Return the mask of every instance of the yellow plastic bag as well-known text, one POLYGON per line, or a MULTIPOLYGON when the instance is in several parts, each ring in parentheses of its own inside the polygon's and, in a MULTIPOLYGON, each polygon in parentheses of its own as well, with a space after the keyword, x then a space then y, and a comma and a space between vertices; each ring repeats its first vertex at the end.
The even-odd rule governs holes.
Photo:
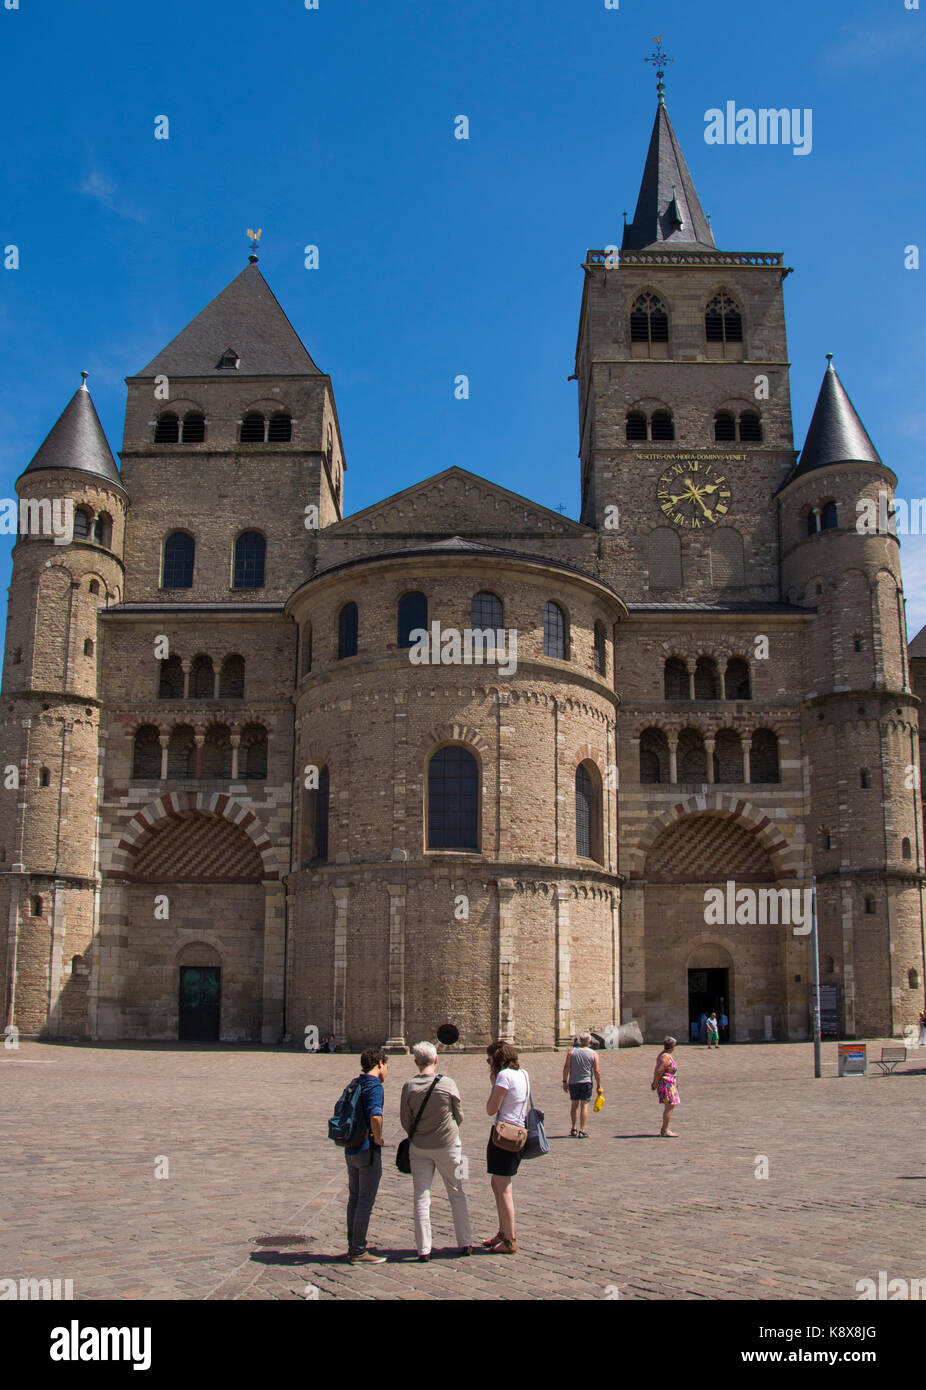
POLYGON ((603 1107, 605 1103, 605 1098, 603 1093, 599 1092, 594 1103, 593 1109, 593 1113, 598 1113, 603 1107))

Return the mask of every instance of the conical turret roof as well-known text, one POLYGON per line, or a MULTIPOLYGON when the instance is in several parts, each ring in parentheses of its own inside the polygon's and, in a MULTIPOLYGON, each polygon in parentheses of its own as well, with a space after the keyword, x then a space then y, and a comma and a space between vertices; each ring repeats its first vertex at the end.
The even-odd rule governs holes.
POLYGON ((690 174, 664 102, 660 96, 633 220, 624 230, 622 250, 658 249, 663 243, 674 247, 697 246, 712 250, 716 249, 710 226, 703 212, 690 174))
POLYGON ((320 375, 319 371, 257 266, 253 261, 233 280, 150 362, 137 375, 142 378, 161 375, 184 377, 256 376, 320 375), (222 368, 219 363, 227 352, 238 359, 236 368, 222 368))
POLYGON ((854 461, 881 465, 882 461, 833 366, 829 360, 802 452, 795 473, 804 473, 830 464, 854 461))
POLYGON ((84 379, 22 475, 48 469, 72 469, 94 475, 110 483, 122 488, 118 470, 84 379))

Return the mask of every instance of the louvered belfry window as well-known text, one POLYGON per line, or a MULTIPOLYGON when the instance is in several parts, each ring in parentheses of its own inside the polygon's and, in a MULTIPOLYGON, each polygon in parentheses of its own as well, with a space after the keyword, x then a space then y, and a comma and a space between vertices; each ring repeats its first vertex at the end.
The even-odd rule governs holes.
POLYGON ((707 342, 742 342, 743 338, 741 313, 738 304, 729 296, 721 291, 708 303, 705 314, 705 333, 707 342))
POLYGON ((668 343, 668 318, 664 303, 652 292, 647 291, 640 294, 633 303, 630 317, 631 341, 645 343, 668 343))

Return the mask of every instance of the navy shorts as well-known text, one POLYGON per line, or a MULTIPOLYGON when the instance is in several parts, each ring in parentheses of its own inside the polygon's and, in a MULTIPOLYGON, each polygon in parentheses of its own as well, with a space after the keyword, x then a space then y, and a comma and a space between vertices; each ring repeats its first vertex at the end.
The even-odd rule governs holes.
POLYGON ((569 1093, 571 1101, 587 1101, 591 1100, 593 1087, 590 1081, 589 1082, 574 1084, 569 1083, 569 1093))

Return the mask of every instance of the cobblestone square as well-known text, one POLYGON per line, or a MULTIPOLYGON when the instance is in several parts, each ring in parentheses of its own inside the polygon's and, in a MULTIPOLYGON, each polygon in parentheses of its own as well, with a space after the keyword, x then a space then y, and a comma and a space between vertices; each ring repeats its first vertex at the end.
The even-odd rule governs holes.
MULTIPOLYGON (((363 1268, 346 1264, 344 1158, 327 1137, 327 1121, 341 1088, 358 1070, 356 1057, 275 1050, 172 1046, 69 1046, 31 1043, 0 1053, 0 1081, 5 1099, 0 1277, 72 1280, 75 1299, 180 1300, 415 1299, 855 1299, 862 1278, 922 1278, 926 1176, 921 1117, 926 1085, 926 1056, 913 1049, 901 1074, 814 1080, 810 1044, 681 1049, 676 1142, 657 1139, 661 1111, 650 1087, 656 1048, 600 1053, 606 1104, 583 1142, 569 1139, 569 1109, 561 1087, 562 1051, 522 1055, 551 1140, 550 1156, 524 1164, 515 1182, 519 1255, 455 1257, 448 1202, 439 1182, 432 1199, 434 1257, 424 1266, 414 1260, 411 1182, 394 1167, 400 1084, 415 1072, 412 1058, 392 1057, 386 1087, 384 1175, 370 1227, 370 1242, 392 1258, 385 1265, 363 1268)), ((487 1077, 481 1055, 443 1055, 438 1068, 456 1079, 464 1101, 464 1150, 470 1165, 468 1195, 477 1240, 498 1228, 485 1167, 487 1077)))

